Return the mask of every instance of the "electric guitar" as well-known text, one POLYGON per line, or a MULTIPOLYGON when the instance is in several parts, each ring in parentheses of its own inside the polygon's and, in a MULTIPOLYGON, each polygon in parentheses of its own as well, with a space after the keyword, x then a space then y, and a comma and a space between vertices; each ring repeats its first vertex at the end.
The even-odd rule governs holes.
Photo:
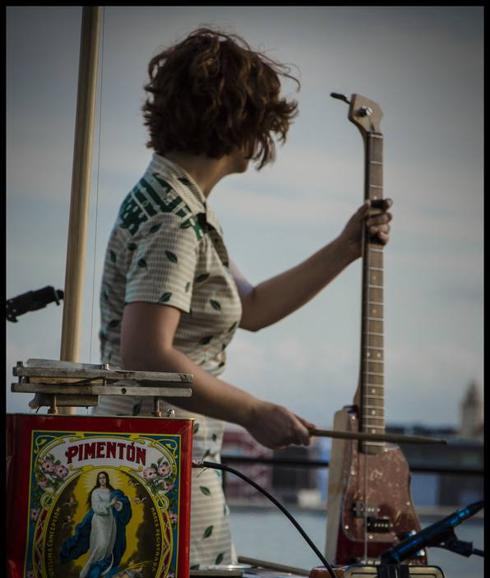
MULTIPOLYGON (((420 525, 414 509, 410 493, 410 472, 406 460, 398 446, 386 443, 333 439, 329 473, 327 512, 327 531, 326 554, 328 559, 339 566, 363 561, 368 563, 376 561, 382 553, 412 532, 420 530, 420 525)), ((383 244, 365 232, 363 241, 362 282, 361 356, 359 384, 352 404, 336 412, 334 419, 334 430, 385 434, 384 388, 383 279, 383 244)), ((376 103, 358 94, 353 94, 350 102, 341 95, 332 94, 350 104, 348 117, 359 129, 363 138, 365 154, 365 200, 370 199, 373 207, 383 204, 383 136, 379 128, 382 112, 376 103)), ((410 562, 426 564, 425 551, 410 562)))

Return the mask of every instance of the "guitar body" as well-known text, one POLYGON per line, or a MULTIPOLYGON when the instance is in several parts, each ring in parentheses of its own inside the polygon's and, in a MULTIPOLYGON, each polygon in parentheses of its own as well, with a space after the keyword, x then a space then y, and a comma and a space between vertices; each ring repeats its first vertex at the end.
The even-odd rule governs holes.
MULTIPOLYGON (((327 557, 342 566, 364 560, 375 560, 386 550, 405 537, 408 532, 421 530, 414 508, 410 493, 410 474, 408 465, 399 447, 385 443, 380 452, 372 453, 360 451, 360 443, 355 441, 333 439, 332 444, 332 453, 329 479, 327 521, 327 557)), ((337 412, 334 421, 334 428, 352 432, 359 431, 359 421, 356 406, 348 406, 337 412)), ((425 564, 427 560, 423 554, 410 562, 425 564)))

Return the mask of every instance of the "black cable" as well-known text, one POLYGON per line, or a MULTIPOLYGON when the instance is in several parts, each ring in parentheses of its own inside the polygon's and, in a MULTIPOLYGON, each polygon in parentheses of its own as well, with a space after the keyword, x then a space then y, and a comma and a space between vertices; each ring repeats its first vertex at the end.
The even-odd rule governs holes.
POLYGON ((335 574, 331 566, 297 521, 292 515, 276 498, 255 482, 239 471, 223 464, 206 461, 193 461, 192 467, 198 468, 207 468, 221 470, 229 472, 239 477, 248 483, 265 496, 284 513, 299 532, 320 560, 329 573, 332 578, 336 578, 335 574))

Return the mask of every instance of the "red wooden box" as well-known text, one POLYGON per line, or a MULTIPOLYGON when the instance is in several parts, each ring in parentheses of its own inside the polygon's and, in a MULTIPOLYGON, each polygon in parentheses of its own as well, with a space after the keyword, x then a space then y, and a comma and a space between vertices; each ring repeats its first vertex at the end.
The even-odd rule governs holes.
POLYGON ((7 548, 8 578, 189 578, 190 491, 192 442, 192 421, 146 417, 108 417, 7 414, 7 548))

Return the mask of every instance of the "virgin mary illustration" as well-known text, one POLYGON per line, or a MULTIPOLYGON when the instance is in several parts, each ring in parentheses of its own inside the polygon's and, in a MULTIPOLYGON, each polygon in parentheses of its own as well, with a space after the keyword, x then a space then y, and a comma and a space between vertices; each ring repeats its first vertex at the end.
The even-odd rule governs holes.
POLYGON ((98 578, 108 575, 111 570, 116 570, 126 549, 126 527, 132 515, 131 507, 128 497, 120 490, 114 489, 110 483, 108 472, 100 471, 97 475, 96 482, 87 499, 89 510, 82 520, 75 528, 74 535, 67 539, 62 545, 60 556, 62 562, 73 560, 88 552, 88 558, 79 575, 80 578, 98 578))

